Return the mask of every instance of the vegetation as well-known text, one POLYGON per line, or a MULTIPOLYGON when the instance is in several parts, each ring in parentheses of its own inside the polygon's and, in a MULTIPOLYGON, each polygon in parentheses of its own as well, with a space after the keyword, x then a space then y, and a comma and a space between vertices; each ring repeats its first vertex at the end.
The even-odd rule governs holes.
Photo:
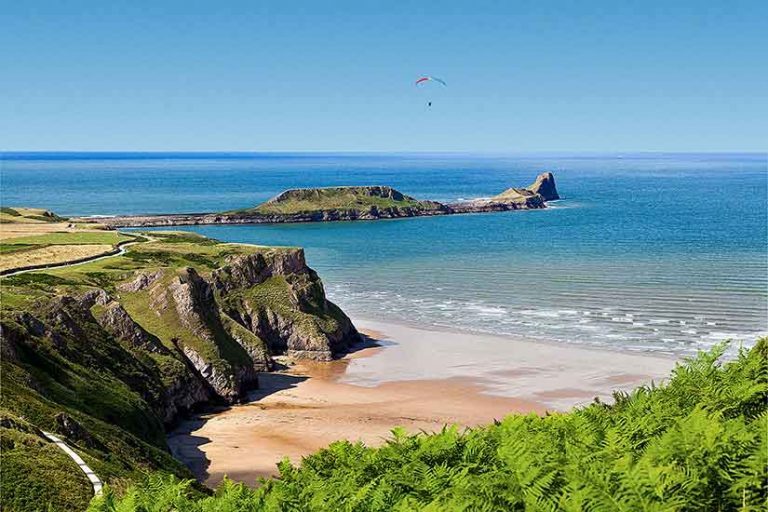
POLYGON ((68 223, 62 218, 50 212, 39 209, 2 207, 0 211, 0 264, 0 271, 7 272, 28 267, 73 262, 106 254, 112 252, 119 243, 132 240, 136 237, 127 234, 101 229, 99 225, 85 225, 68 223))
MULTIPOLYGON (((279 249, 224 243, 189 233, 157 232, 139 235, 124 255, 78 265, 0 278, 0 373, 2 381, 0 412, 0 454, 2 469, 2 511, 83 510, 92 496, 91 486, 70 459, 42 437, 38 429, 58 433, 115 491, 143 478, 147 471, 162 471, 180 478, 190 477, 189 471, 168 452, 164 428, 178 413, 205 401, 236 400, 240 392, 255 384, 252 376, 269 365, 267 344, 244 319, 247 314, 262 315, 267 308, 314 335, 330 322, 337 308, 327 305, 317 275, 303 267, 298 249, 279 249), (251 283, 231 267, 245 256, 253 257, 253 272, 274 271, 284 261, 295 261, 296 273, 251 283), (194 350, 200 364, 216 372, 215 382, 192 370, 186 349, 194 350), (221 272, 232 297, 225 297, 214 285, 213 273, 221 272), (152 279, 144 286, 132 286, 136 278, 152 279), (251 310, 242 311, 246 299, 251 310)), ((77 231, 33 237, 52 243, 72 241, 85 242, 81 247, 101 247, 96 242, 108 235, 113 242, 122 235, 114 232, 81 233, 77 231)), ((48 249, 70 245, 48 245, 48 249)))
POLYGON ((436 434, 407 435, 396 428, 392 439, 379 449, 341 441, 308 457, 297 468, 286 461, 280 463, 280 479, 267 480, 256 490, 226 480, 212 496, 201 494, 190 481, 156 473, 122 493, 109 488, 91 503, 90 512, 243 511, 273 511, 296 510, 327 511, 563 510, 570 511, 750 511, 765 510, 768 505, 768 339, 762 339, 752 351, 742 351, 736 361, 720 364, 724 345, 676 367, 667 385, 642 387, 629 394, 617 393, 613 405, 597 403, 568 413, 543 415, 512 415, 487 427, 461 431, 453 427, 436 434))
POLYGON ((120 242, 132 240, 135 237, 114 231, 97 231, 76 232, 60 232, 24 237, 19 237, 3 240, 3 243, 11 246, 21 245, 38 247, 42 246, 59 245, 76 245, 103 244, 115 245, 120 242))
POLYGON ((22 208, 0 207, 0 223, 31 223, 54 222, 60 222, 66 220, 58 216, 51 212, 44 209, 34 208, 22 208))
POLYGON ((0 493, 2 497, 4 510, 45 510, 45 505, 49 505, 55 510, 64 510, 70 507, 77 510, 85 510, 90 499, 91 484, 82 472, 78 471, 72 460, 56 446, 45 439, 39 431, 24 421, 2 413, 3 426, 12 424, 16 429, 2 428, 0 443, 3 455, 2 476, 0 480, 0 493), (59 482, 64 492, 59 492, 58 486, 50 486, 51 481, 59 482))
POLYGON ((274 198, 254 208, 235 211, 230 213, 289 214, 334 210, 368 211, 373 208, 381 209, 400 208, 409 208, 425 210, 439 209, 441 205, 435 202, 418 200, 385 186, 338 187, 288 190, 274 198))
POLYGON ((494 202, 500 202, 504 203, 513 202, 525 203, 527 199, 534 196, 535 194, 529 190, 524 188, 510 188, 497 195, 492 197, 489 201, 494 202))

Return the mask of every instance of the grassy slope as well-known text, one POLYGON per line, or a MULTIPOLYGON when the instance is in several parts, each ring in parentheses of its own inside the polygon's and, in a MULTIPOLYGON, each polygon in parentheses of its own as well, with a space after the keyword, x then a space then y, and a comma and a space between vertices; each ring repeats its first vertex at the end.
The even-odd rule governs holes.
POLYGON ((2 477, 0 481, 0 491, 4 510, 45 510, 50 507, 55 510, 64 510, 68 508, 75 510, 82 510, 86 508, 90 499, 91 483, 68 456, 56 446, 43 438, 21 420, 14 418, 14 422, 23 426, 13 429, 0 427, 0 445, 3 454, 2 477), (50 482, 57 482, 56 486, 51 486, 50 482))
MULTIPOLYGON (((147 296, 137 300, 142 293, 119 292, 116 285, 131 279, 136 270, 151 271, 162 267, 170 277, 190 266, 203 275, 222 265, 228 256, 265 250, 254 246, 224 244, 192 234, 163 232, 153 235, 158 240, 133 245, 126 255, 81 265, 2 278, 0 305, 4 336, 18 340, 13 358, 4 357, 2 363, 2 402, 0 418, 22 418, 39 428, 57 431, 55 417, 63 412, 84 427, 96 442, 91 443, 68 440, 100 477, 119 488, 142 475, 144 470, 159 469, 181 476, 189 475, 187 470, 167 453, 163 428, 152 408, 164 388, 175 381, 174 372, 185 371, 175 357, 147 353, 111 338, 83 308, 64 309, 73 319, 76 329, 70 334, 63 330, 60 338, 54 339, 47 335, 33 336, 15 320, 23 311, 56 325, 58 312, 52 305, 63 295, 79 296, 91 289, 102 288, 119 300, 138 322, 170 348, 172 337, 180 338, 216 360, 237 361, 245 352, 229 338, 207 343, 182 328, 172 313, 161 319, 146 307, 147 296)), ((2 510, 38 510, 50 498, 55 510, 80 510, 91 489, 76 486, 77 472, 69 467, 70 478, 59 478, 54 470, 58 458, 42 460, 51 451, 12 428, 0 428, 4 477, 2 482, 14 482, 14 491, 3 492, 2 510), (45 482, 49 487, 45 493, 39 489, 45 482), (35 495, 41 500, 32 505, 35 495)), ((264 344, 255 336, 237 332, 252 344, 264 344)), ((103 313, 104 307, 96 305, 91 312, 95 317, 103 313)))
POLYGON ((44 210, 3 207, 0 211, 1 234, 0 243, 0 270, 11 270, 26 267, 30 265, 41 265, 67 262, 108 253, 122 242, 133 240, 134 236, 111 231, 96 229, 91 225, 86 229, 62 222, 62 218, 44 210))
POLYGON ((526 199, 535 195, 534 193, 527 189, 521 188, 510 188, 497 195, 492 197, 490 201, 501 202, 519 202, 524 203, 526 199))
POLYGON ((679 366, 665 386, 640 388, 629 394, 617 394, 615 405, 594 404, 571 412, 544 416, 512 415, 490 426, 465 431, 449 428, 438 434, 408 436, 397 429, 388 444, 376 449, 340 441, 303 460, 299 467, 283 461, 280 478, 267 481, 256 491, 225 481, 214 496, 206 497, 191 489, 189 482, 155 473, 147 482, 120 495, 108 488, 104 497, 92 501, 90 512, 171 511, 271 511, 294 510, 331 511, 343 510, 388 511, 530 510, 601 511, 764 511, 768 503, 768 339, 762 339, 750 353, 742 353, 736 361, 720 365, 721 347, 679 366))
POLYGON ((53 222, 60 222, 66 220, 44 209, 19 207, 0 207, 0 223, 30 223, 53 222))
POLYGON ((16 245, 37 246, 82 244, 86 245, 95 244, 106 244, 115 245, 120 242, 132 240, 135 237, 113 231, 91 231, 87 232, 62 232, 24 237, 18 237, 2 241, 3 244, 12 246, 16 245))
POLYGON ((394 197, 384 197, 367 193, 367 187, 334 187, 332 188, 302 189, 287 191, 276 198, 253 208, 239 210, 232 213, 289 214, 333 210, 357 210, 366 211, 374 207, 379 209, 398 208, 436 209, 436 205, 430 202, 417 200, 394 191, 394 197))

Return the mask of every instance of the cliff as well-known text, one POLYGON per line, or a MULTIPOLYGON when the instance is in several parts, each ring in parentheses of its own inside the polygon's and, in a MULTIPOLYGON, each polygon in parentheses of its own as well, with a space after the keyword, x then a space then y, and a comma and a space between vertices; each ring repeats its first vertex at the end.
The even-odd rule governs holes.
MULTIPOLYGON (((367 186, 291 189, 255 207, 218 213, 148 215, 99 218, 97 222, 114 227, 134 227, 221 224, 264 224, 389 219, 467 213, 480 213, 527 209, 540 209, 546 207, 545 201, 559 198, 552 173, 543 173, 529 188, 511 188, 489 199, 447 204, 432 201, 416 199, 387 186, 367 186)), ((95 221, 92 219, 75 219, 80 222, 95 221)))
POLYGON ((554 175, 550 172, 546 172, 539 175, 533 184, 527 188, 532 192, 541 195, 544 201, 551 201, 560 199, 555 183, 554 175))
MULTIPOLYGON (((164 429, 185 412, 207 403, 232 403, 242 400, 248 391, 258 386, 258 372, 271 369, 271 355, 282 354, 319 360, 329 360, 359 338, 347 315, 326 299, 321 280, 306 264, 302 249, 281 249, 225 244, 188 234, 155 233, 152 240, 132 247, 126 255, 78 266, 3 278, 0 329, 2 336, 3 405, 0 414, 4 472, 30 489, 46 479, 47 464, 24 464, 25 457, 40 456, 39 441, 16 428, 22 419, 38 429, 58 433, 84 457, 97 474, 108 482, 137 477, 141 468, 160 469, 188 477, 187 471, 168 454, 164 429)), ((59 507, 62 494, 51 493, 54 508, 66 509, 75 502, 59 507)))

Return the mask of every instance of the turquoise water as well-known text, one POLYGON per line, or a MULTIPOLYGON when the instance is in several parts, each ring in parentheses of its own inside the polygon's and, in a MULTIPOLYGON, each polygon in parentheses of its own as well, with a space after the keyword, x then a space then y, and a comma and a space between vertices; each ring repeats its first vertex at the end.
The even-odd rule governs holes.
POLYGON ((354 317, 540 338, 554 341, 608 345, 617 348, 646 349, 685 353, 728 337, 749 343, 768 328, 768 173, 765 154, 697 155, 693 154, 480 156, 474 155, 424 155, 30 154, 5 154, 0 167, 1 204, 43 206, 65 215, 213 211, 255 205, 286 188, 348 184, 388 184, 414 196, 445 201, 490 196, 508 187, 527 184, 542 170, 554 171, 562 199, 547 210, 368 222, 259 226, 210 226, 185 228, 226 241, 305 247, 309 263, 320 272, 330 296, 354 317))

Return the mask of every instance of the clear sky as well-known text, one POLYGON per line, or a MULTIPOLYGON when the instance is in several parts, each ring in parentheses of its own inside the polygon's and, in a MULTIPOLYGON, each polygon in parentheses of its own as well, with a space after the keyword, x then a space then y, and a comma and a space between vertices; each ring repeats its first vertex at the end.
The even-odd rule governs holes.
POLYGON ((441 1, 205 1, 7 1, 0 10, 0 149, 7 150, 461 151, 496 152, 570 151, 765 151, 768 147, 768 2, 764 1, 441 1), (442 77, 449 85, 429 97, 412 84, 422 73, 442 77))

